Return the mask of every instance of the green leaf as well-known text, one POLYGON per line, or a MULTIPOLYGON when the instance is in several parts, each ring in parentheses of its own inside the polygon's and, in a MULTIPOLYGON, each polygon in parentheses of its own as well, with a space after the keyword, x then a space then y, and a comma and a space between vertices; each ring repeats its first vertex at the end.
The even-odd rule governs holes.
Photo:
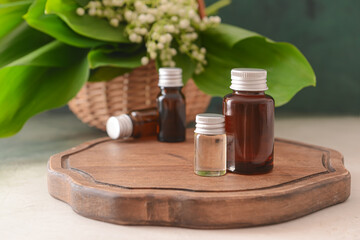
MULTIPOLYGON (((67 103, 77 93, 88 78, 89 73, 85 50, 72 48, 74 55, 68 59, 69 63, 67 67, 31 66, 23 65, 7 67, 0 69, 0 87, 1 91, 0 100, 0 107, 1 111, 0 118, 0 137, 5 137, 10 136, 18 132, 26 121, 28 119, 34 115, 43 111, 61 106, 67 103)), ((63 45, 64 51, 68 51, 67 46, 63 45)))
POLYGON ((280 106, 288 102, 298 91, 307 86, 315 86, 316 82, 314 73, 310 65, 306 59, 297 48, 288 43, 276 43, 257 34, 229 25, 221 24, 219 27, 211 29, 202 33, 202 41, 203 45, 207 50, 207 58, 208 64, 202 74, 198 75, 194 75, 195 82, 200 89, 209 94, 216 96, 223 96, 230 92, 230 72, 232 68, 240 67, 243 68, 261 68, 268 70, 268 84, 269 90, 266 92, 275 99, 276 106, 280 106))
POLYGON ((47 0, 46 7, 46 13, 49 14, 53 13, 59 16, 72 30, 81 35, 94 39, 105 41, 113 42, 126 43, 130 42, 124 32, 125 25, 123 24, 116 28, 112 27, 107 20, 87 15, 79 16, 76 14, 76 10, 79 6, 75 1, 71 0, 47 0))
POLYGON ((83 7, 84 7, 91 1, 89 0, 74 0, 76 3, 83 7))
POLYGON ((90 77, 88 81, 93 82, 108 81, 113 79, 118 76, 120 76, 124 74, 132 71, 133 69, 126 68, 108 67, 101 67, 90 71, 91 72, 90 77))
POLYGON ((218 1, 207 7, 206 6, 205 12, 206 10, 206 15, 210 16, 211 15, 216 15, 220 9, 229 5, 230 3, 231 5, 231 0, 220 0, 218 1))
POLYGON ((220 52, 220 47, 232 48, 234 45, 240 41, 250 37, 259 36, 263 37, 257 33, 227 24, 220 24, 219 26, 215 28, 211 28, 201 33, 202 37, 202 39, 201 37, 202 43, 213 43, 213 45, 220 44, 222 44, 218 47, 220 52), (207 37, 209 37, 212 39, 207 39, 207 37))
POLYGON ((144 47, 139 49, 133 53, 124 52, 120 50, 114 49, 107 47, 101 47, 103 48, 94 49, 89 52, 88 57, 89 64, 91 68, 95 68, 103 66, 107 66, 123 68, 132 69, 141 66, 141 58, 146 55, 146 51, 144 47))
POLYGON ((98 40, 92 39, 79 35, 66 25, 57 15, 53 14, 49 14, 45 15, 45 8, 46 0, 35 0, 24 17, 27 22, 30 26, 51 36, 59 40, 60 41, 70 45, 82 48, 90 48, 104 44, 104 42, 98 40))
POLYGON ((84 55, 84 50, 78 49, 73 49, 75 48, 70 46, 62 43, 55 40, 35 50, 27 55, 20 58, 12 62, 5 67, 7 67, 24 65, 31 66, 65 67, 73 64, 73 62, 68 60, 71 59, 79 56, 75 56, 79 54, 82 56, 84 55))
MULTIPOLYGON (((17 2, 26 2, 23 0, 0 0, 0 4, 14 3, 17 2)), ((34 0, 30 0, 27 2, 31 2, 30 3, 34 0)))
POLYGON ((13 2, 0 5, 0 39, 10 32, 18 25, 23 21, 22 16, 25 14, 31 3, 31 1, 21 1, 17 2, 13 2))
POLYGON ((24 21, 16 27, 9 33, 7 35, 0 39, 0 68, 5 66, 18 59, 41 47, 51 41, 52 41, 52 38, 48 36, 29 27, 24 21))
POLYGON ((174 58, 173 60, 175 61, 176 65, 176 67, 182 68, 182 72, 183 82, 185 85, 187 81, 192 77, 195 70, 195 64, 193 60, 188 56, 185 54, 178 53, 174 58))

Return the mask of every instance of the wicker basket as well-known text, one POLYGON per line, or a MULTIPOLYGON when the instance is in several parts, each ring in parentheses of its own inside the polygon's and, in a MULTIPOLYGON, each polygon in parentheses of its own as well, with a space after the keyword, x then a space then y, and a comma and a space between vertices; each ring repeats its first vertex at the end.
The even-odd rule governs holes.
MULTIPOLYGON (((135 69, 129 74, 125 74, 107 82, 87 82, 84 86, 72 100, 68 104, 71 110, 82 122, 105 131, 107 119, 111 116, 117 115, 128 112, 135 109, 142 109, 156 106, 156 99, 159 89, 157 85, 158 81, 158 73, 154 62, 150 62, 148 65, 139 67, 135 69)), ((184 87, 183 90, 186 100, 186 114, 187 122, 194 121, 196 114, 200 113, 205 111, 210 101, 211 97, 200 91, 191 78, 184 87)), ((199 14, 202 19, 205 15, 205 7, 204 0, 197 0, 199 7, 199 14)))
MULTIPOLYGON (((105 130, 106 121, 110 116, 117 115, 136 109, 142 109, 156 106, 156 99, 159 89, 157 85, 158 81, 158 75, 154 61, 147 65, 136 68, 131 73, 125 74, 107 82, 87 82, 74 98, 68 103, 71 110, 82 122, 100 129, 105 130)), ((191 79, 190 79, 183 89, 186 100, 186 115, 188 122, 192 122, 197 114, 205 111, 210 101, 211 97, 200 91, 191 79)))

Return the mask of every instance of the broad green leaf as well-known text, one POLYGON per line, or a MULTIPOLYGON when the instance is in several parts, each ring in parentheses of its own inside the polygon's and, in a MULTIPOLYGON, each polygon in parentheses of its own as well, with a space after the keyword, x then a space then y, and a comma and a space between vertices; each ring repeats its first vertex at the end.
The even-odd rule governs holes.
POLYGON ((206 10, 206 15, 216 15, 220 9, 229 5, 230 3, 231 5, 231 0, 220 0, 216 2, 207 7, 206 6, 205 12, 206 10))
POLYGON ((22 16, 24 15, 31 4, 31 1, 21 1, 17 2, 13 2, 4 4, 0 4, 0 39, 10 32, 18 25, 23 21, 22 16))
POLYGON ((202 43, 212 42, 214 45, 218 44, 222 44, 218 46, 220 52, 221 48, 222 47, 231 48, 237 43, 240 41, 250 37, 259 36, 263 37, 262 36, 254 32, 237 27, 231 25, 225 24, 220 24, 219 26, 215 28, 211 28, 202 33, 202 43), (212 39, 207 39, 206 37, 210 37, 212 39))
POLYGON ((91 70, 91 72, 90 77, 88 81, 93 82, 108 81, 113 79, 118 76, 120 76, 128 72, 130 72, 134 69, 125 68, 109 67, 101 67, 93 70, 91 70))
MULTIPOLYGON (((26 2, 23 0, 0 0, 0 4, 14 3, 17 2, 26 2)), ((34 0, 30 0, 27 2, 31 2, 30 3, 34 0)))
POLYGON ((30 66, 57 67, 65 67, 73 64, 73 62, 68 60, 74 58, 78 58, 77 54, 78 55, 83 56, 86 51, 87 50, 77 49, 68 45, 66 45, 56 40, 55 40, 35 50, 27 55, 16 60, 7 65, 6 67, 24 65, 30 66))
POLYGON ((71 0, 47 0, 46 7, 46 14, 55 14, 59 16, 72 30, 79 34, 90 38, 104 41, 126 43, 130 42, 124 32, 125 25, 120 25, 119 27, 115 28, 110 25, 107 20, 87 15, 79 16, 76 14, 76 10, 79 6, 75 1, 71 0))
POLYGON ((307 86, 316 86, 315 75, 310 65, 306 59, 297 48, 288 43, 277 43, 251 32, 235 27, 229 25, 221 24, 219 27, 203 32, 201 37, 203 45, 207 50, 207 56, 208 64, 204 72, 199 75, 194 75, 195 82, 200 89, 209 94, 216 96, 223 96, 232 91, 229 89, 230 83, 230 72, 232 68, 240 67, 249 68, 262 68, 268 70, 268 84, 269 90, 266 92, 275 99, 276 106, 280 106, 288 102, 298 91, 307 86))
POLYGON ((98 50, 99 48, 102 52, 107 53, 119 52, 127 54, 133 54, 138 52, 142 52, 146 49, 144 44, 130 43, 109 43, 97 48, 98 50))
POLYGON ((97 46, 104 44, 104 42, 97 40, 88 38, 78 34, 66 25, 57 15, 53 14, 45 14, 45 5, 47 0, 35 0, 24 17, 27 22, 30 26, 51 36, 59 40, 60 41, 70 45, 82 48, 89 48, 97 46))
POLYGON ((20 1, 18 2, 0 3, 0 38, 1 38, 23 21, 22 19, 22 15, 25 14, 31 3, 30 1, 20 1))
POLYGON ((89 0, 74 0, 76 3, 83 7, 84 7, 91 1, 89 0))
POLYGON ((89 64, 91 68, 95 68, 103 66, 117 67, 122 68, 132 69, 141 66, 141 58, 147 54, 145 48, 141 48, 133 53, 123 52, 119 50, 114 50, 106 48, 97 48, 99 49, 94 49, 89 52, 88 57, 89 64))
MULTIPOLYGON (((13 66, 0 69, 0 87, 1 91, 0 100, 0 137, 5 137, 10 136, 19 131, 27 120, 34 115, 43 111, 64 105, 77 93, 88 78, 89 71, 86 56, 86 51, 82 50, 84 54, 75 54, 69 61, 69 67, 27 66, 13 66)), ((75 51, 79 51, 79 49, 72 49, 75 51)))
POLYGON ((0 68, 5 66, 18 59, 41 47, 51 41, 52 41, 52 38, 48 36, 29 27, 24 21, 16 27, 9 33, 7 35, 0 39, 0 68))
POLYGON ((192 78, 195 68, 195 64, 193 60, 188 56, 185 54, 178 53, 174 58, 173 60, 175 61, 176 65, 176 67, 182 68, 182 72, 183 82, 185 85, 187 81, 191 78, 192 78))

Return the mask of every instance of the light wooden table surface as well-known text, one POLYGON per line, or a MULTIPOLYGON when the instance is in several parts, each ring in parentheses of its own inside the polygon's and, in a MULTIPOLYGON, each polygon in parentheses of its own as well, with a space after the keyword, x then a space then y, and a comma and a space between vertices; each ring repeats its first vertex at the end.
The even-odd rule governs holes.
POLYGON ((332 148, 341 152, 345 157, 345 165, 352 175, 352 190, 350 198, 344 203, 323 210, 296 220, 276 225, 252 228, 224 230, 197 230, 167 227, 150 227, 122 226, 110 224, 88 219, 78 215, 66 204, 54 199, 47 194, 46 173, 46 164, 49 156, 77 145, 85 141, 106 135, 101 132, 86 126, 69 113, 48 112, 40 115, 30 120, 19 134, 11 138, 0 140, 0 240, 15 239, 118 239, 208 239, 305 239, 360 239, 360 117, 281 117, 276 119, 276 136, 332 148))

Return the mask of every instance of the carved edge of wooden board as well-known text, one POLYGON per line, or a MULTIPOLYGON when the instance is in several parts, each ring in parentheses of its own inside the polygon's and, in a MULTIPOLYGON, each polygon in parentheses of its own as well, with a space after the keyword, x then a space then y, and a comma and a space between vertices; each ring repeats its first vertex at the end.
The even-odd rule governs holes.
POLYGON ((128 189, 108 184, 99 184, 88 175, 64 166, 64 159, 72 154, 80 152, 103 142, 112 141, 108 138, 101 138, 80 145, 64 152, 52 156, 48 163, 48 190, 52 196, 70 205, 74 211, 83 216, 97 220, 124 225, 156 225, 206 229, 237 228, 273 224, 288 221, 344 201, 350 196, 350 173, 344 168, 343 156, 337 151, 330 149, 282 139, 276 139, 279 141, 316 149, 323 152, 323 164, 327 171, 312 175, 298 180, 268 188, 243 191, 211 192, 200 192, 175 189, 128 189), (316 195, 316 201, 312 200, 316 195))

